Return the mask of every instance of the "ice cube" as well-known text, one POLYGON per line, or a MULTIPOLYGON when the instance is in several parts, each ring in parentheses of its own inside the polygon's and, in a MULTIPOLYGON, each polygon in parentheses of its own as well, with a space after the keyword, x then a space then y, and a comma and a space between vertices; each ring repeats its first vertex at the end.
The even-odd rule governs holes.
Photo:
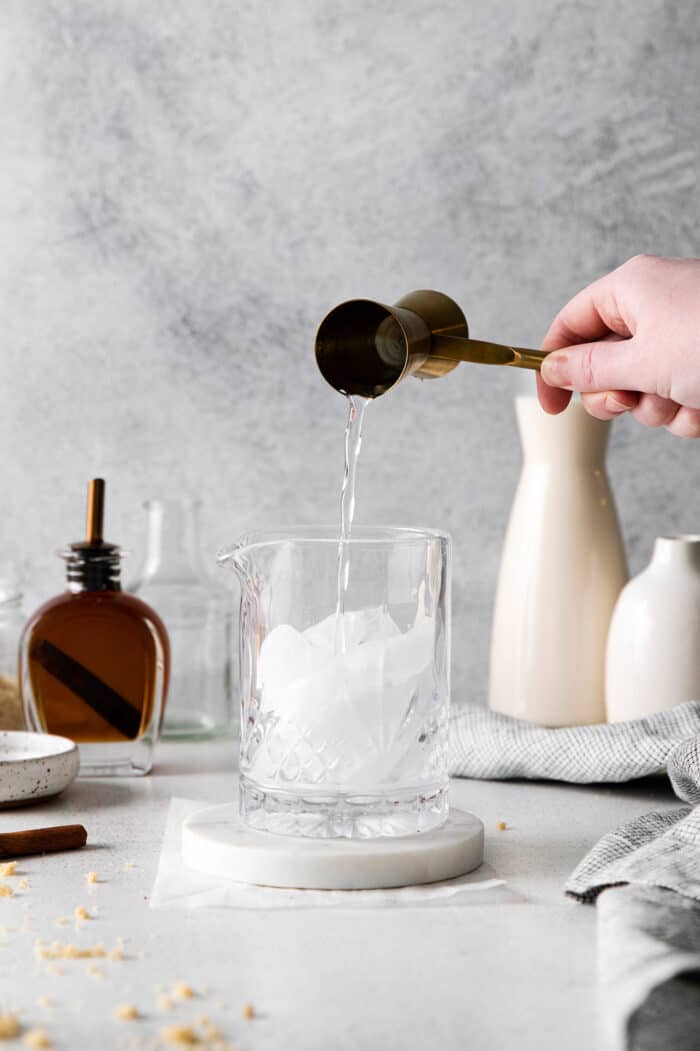
POLYGON ((258 682, 263 691, 275 691, 301 678, 307 677, 311 671, 311 660, 310 647, 303 634, 289 625, 279 625, 264 638, 258 660, 258 682))
POLYGON ((421 715, 415 708, 422 698, 430 700, 435 621, 427 618, 402 635, 385 607, 345 612, 346 651, 334 653, 336 618, 334 614, 302 633, 287 625, 276 627, 264 640, 260 656, 261 708, 275 716, 267 725, 265 742, 256 752, 250 773, 261 779, 287 779, 322 785, 341 785, 369 789, 391 773, 414 744, 421 715))
POLYGON ((423 670, 431 664, 435 646, 435 623, 433 618, 427 618, 406 632, 390 640, 386 649, 386 676, 389 683, 395 685, 407 682, 420 675, 423 670))
MULTIPOLYGON (((348 610, 341 613, 344 639, 346 649, 363 644, 365 642, 393 638, 401 633, 385 606, 358 610, 348 610)), ((315 646, 328 650, 335 650, 336 634, 338 621, 336 613, 332 613, 323 620, 307 629, 304 633, 305 638, 315 646)))

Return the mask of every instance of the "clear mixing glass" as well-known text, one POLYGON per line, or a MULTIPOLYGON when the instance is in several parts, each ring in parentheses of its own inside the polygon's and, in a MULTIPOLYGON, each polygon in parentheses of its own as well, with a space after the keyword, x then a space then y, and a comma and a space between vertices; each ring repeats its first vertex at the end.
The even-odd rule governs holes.
POLYGON ((242 591, 239 632, 241 713, 240 799, 242 817, 249 826, 276 833, 306 836, 363 838, 413 834, 439 826, 447 818, 447 753, 450 651, 450 540, 438 532, 408 529, 356 527, 345 541, 350 568, 342 613, 344 647, 337 648, 338 530, 321 528, 251 534, 220 555, 220 562, 235 569, 242 591))

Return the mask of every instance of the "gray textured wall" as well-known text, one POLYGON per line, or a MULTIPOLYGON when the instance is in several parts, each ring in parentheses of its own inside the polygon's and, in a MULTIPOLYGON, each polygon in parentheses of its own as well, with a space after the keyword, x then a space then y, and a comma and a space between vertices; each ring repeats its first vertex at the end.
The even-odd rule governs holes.
MULTIPOLYGON (((336 519, 344 404, 318 377, 310 355, 314 325, 330 305, 357 294, 390 300, 417 286, 441 288, 463 303, 475 336, 537 344, 558 306, 584 283, 638 251, 697 256, 700 6, 693 0, 466 0, 230 2, 171 0, 6 0, 0 7, 0 325, 3 333, 0 432, 3 454, 2 553, 22 561, 29 605, 60 588, 61 570, 51 551, 81 532, 85 481, 99 472, 109 481, 109 535, 139 551, 142 499, 189 490, 206 500, 204 545, 211 552, 248 526, 336 519)), ((483 697, 491 605, 500 547, 520 462, 512 410, 513 374, 464 365, 447 379, 424 385, 412 381, 370 408, 361 469, 358 520, 436 525, 452 531, 455 542, 455 679, 458 697, 483 697)), ((634 570, 644 563, 657 532, 699 529, 698 446, 623 421, 614 431, 609 462, 634 570)))

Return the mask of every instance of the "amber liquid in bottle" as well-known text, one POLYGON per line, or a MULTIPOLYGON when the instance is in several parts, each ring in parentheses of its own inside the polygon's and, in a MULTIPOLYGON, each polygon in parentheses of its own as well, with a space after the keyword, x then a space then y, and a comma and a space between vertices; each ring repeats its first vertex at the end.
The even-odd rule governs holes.
POLYGON ((152 721, 161 649, 165 646, 164 629, 150 608, 133 596, 115 590, 69 593, 49 601, 37 613, 30 628, 27 643, 29 678, 39 721, 46 731, 66 736, 78 742, 90 742, 135 740, 143 734, 152 721))
POLYGON ((162 717, 168 683, 169 651, 168 635, 158 615, 139 598, 121 591, 120 578, 121 550, 101 540, 101 521, 104 483, 95 479, 90 488, 88 540, 70 545, 62 554, 66 561, 68 590, 40 607, 26 625, 21 642, 19 675, 26 717, 30 727, 70 738, 80 744, 81 773, 100 774, 146 773, 150 769, 152 752, 162 717))

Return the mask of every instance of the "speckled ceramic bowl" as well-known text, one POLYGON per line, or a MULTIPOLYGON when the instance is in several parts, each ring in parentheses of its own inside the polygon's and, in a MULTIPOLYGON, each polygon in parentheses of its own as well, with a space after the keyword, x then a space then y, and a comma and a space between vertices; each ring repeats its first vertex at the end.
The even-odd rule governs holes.
POLYGON ((79 751, 75 742, 62 736, 30 732, 0 731, 0 806, 6 807, 28 803, 57 794, 66 788, 77 776, 79 765, 79 751))

